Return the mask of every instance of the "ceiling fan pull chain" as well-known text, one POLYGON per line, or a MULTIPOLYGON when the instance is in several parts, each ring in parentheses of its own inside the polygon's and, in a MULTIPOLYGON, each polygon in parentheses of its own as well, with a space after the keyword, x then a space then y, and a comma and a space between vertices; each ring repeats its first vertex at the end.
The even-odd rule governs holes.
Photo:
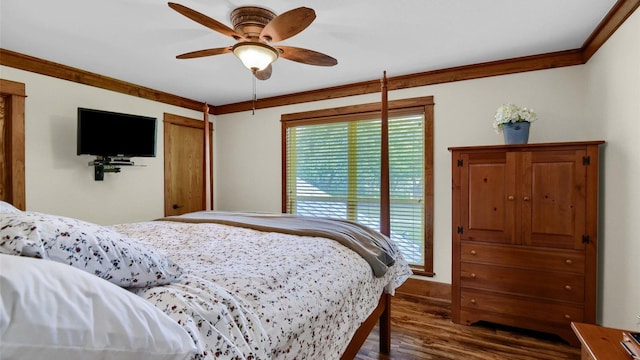
POLYGON ((255 74, 256 72, 256 68, 252 69, 252 84, 253 92, 252 111, 252 115, 255 115, 255 111, 256 95, 256 78, 255 74))

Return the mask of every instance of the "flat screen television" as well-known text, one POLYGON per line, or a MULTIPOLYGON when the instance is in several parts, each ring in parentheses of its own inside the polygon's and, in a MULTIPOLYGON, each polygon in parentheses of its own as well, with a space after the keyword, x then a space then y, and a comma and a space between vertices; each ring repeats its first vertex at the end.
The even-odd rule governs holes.
POLYGON ((77 117, 77 155, 92 155, 106 157, 119 157, 123 158, 138 157, 156 157, 156 118, 136 115, 83 108, 79 107, 77 117))

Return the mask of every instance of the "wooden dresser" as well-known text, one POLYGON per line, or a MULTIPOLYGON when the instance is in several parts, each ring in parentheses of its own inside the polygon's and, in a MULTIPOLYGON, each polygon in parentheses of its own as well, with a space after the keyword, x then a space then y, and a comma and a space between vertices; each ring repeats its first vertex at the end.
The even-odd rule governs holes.
POLYGON ((579 344, 570 326, 571 322, 595 323, 596 309, 598 165, 599 146, 603 141, 450 148, 452 159, 452 318, 455 323, 470 324, 481 320, 556 334, 572 344, 579 344))

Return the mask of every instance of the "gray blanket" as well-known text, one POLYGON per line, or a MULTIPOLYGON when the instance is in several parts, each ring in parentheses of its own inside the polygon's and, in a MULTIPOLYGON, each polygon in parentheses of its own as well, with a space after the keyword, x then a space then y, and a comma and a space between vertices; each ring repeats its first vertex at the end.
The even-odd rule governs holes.
POLYGON ((268 232, 278 232, 292 235, 322 237, 332 239, 353 250, 365 259, 370 265, 376 277, 382 277, 387 271, 389 266, 394 264, 397 255, 388 238, 382 234, 365 226, 346 220, 299 216, 286 214, 247 213, 211 211, 202 211, 176 216, 165 217, 157 220, 196 223, 210 222, 253 229, 268 232))

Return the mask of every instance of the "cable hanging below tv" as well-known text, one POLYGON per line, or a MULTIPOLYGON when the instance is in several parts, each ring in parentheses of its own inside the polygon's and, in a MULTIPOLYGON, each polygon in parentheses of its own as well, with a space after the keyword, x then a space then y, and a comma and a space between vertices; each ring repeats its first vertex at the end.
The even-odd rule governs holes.
POLYGON ((94 177, 96 181, 103 181, 105 172, 120 173, 120 166, 135 166, 130 157, 156 157, 156 128, 157 118, 84 108, 79 107, 77 123, 77 155, 93 155, 98 158, 90 162, 88 166, 94 166, 94 177))

